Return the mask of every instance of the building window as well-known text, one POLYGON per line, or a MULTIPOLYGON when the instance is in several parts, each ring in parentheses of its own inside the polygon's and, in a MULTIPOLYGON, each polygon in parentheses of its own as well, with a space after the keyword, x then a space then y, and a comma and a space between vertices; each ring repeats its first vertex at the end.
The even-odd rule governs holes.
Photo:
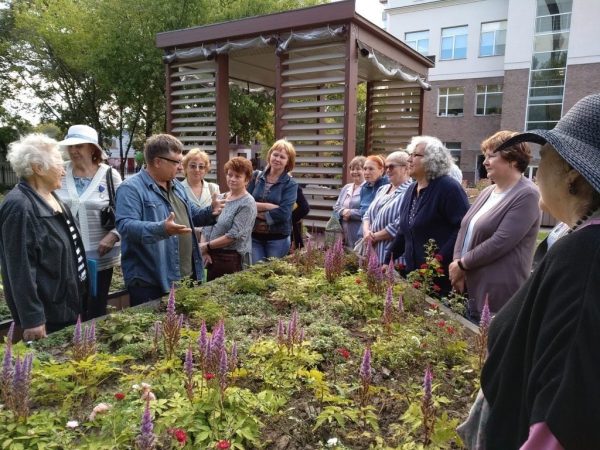
POLYGON ((503 86, 499 84, 493 85, 481 85, 477 86, 476 103, 476 115, 485 115, 502 114, 502 90, 503 86))
POLYGON ((455 164, 460 167, 461 157, 461 142, 444 142, 445 147, 450 151, 452 157, 455 164))
POLYGON ((554 127, 562 115, 563 98, 566 81, 566 65, 569 42, 572 4, 572 0, 537 0, 537 13, 535 25, 534 49, 530 74, 525 129, 550 129, 554 127))
POLYGON ((405 41, 407 45, 424 55, 429 55, 429 31, 427 30, 425 31, 409 32, 405 33, 405 41))
POLYGON ((439 88, 438 107, 438 116, 444 117, 447 116, 463 116, 464 88, 460 87, 449 87, 447 88, 439 88))
POLYGON ((441 60, 462 59, 467 57, 467 26, 462 26, 458 27, 446 28, 442 29, 441 56, 441 60))
POLYGON ((507 20, 494 22, 484 23, 481 24, 480 48, 479 56, 482 57, 504 55, 505 51, 506 36, 507 20))

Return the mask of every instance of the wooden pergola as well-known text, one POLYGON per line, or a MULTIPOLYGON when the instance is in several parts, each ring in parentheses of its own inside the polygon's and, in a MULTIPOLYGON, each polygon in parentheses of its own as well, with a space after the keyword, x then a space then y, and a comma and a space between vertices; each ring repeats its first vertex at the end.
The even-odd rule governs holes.
POLYGON ((303 187, 312 208, 307 225, 322 227, 329 216, 340 189, 348 180, 347 163, 356 155, 357 89, 359 83, 367 82, 365 138, 366 153, 388 153, 394 149, 405 147, 412 136, 420 134, 422 126, 423 89, 428 89, 427 73, 433 62, 355 12, 355 0, 347 0, 326 5, 157 34, 157 46, 165 50, 167 107, 167 131, 180 139, 187 148, 200 147, 211 155, 219 183, 224 183, 223 166, 229 157, 229 83, 241 81, 273 90, 275 94, 275 136, 292 142, 298 152, 294 177, 303 187))

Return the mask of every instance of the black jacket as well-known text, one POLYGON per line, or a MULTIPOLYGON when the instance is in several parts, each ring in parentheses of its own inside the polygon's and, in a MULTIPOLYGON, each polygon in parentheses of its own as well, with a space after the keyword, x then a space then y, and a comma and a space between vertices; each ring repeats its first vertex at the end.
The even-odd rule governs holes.
MULTIPOLYGON (((32 328, 44 324, 52 324, 54 329, 76 322, 77 316, 84 312, 88 293, 87 278, 80 280, 78 274, 74 243, 69 234, 64 214, 54 213, 45 202, 26 182, 22 181, 9 192, 0 207, 0 261, 6 301, 15 322, 24 329, 32 328)), ((70 210, 55 197, 65 212, 70 215, 70 210)), ((79 241, 84 263, 86 261, 83 243, 79 241)))

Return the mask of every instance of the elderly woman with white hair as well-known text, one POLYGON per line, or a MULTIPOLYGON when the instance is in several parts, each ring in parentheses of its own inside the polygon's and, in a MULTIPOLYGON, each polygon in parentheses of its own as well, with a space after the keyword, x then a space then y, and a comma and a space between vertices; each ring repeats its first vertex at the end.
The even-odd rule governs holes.
POLYGON ((10 145, 7 157, 13 169, 21 180, 6 196, 0 208, 0 260, 5 297, 15 324, 23 330, 23 340, 38 339, 76 322, 78 316, 84 312, 87 304, 88 284, 85 249, 75 221, 68 207, 62 203, 54 191, 61 187, 61 179, 65 174, 62 158, 56 141, 40 134, 32 134, 10 145))
POLYGON ((413 137, 408 148, 410 155, 408 161, 409 175, 415 180, 407 191, 400 212, 400 230, 389 248, 384 262, 389 261, 390 257, 404 255, 407 273, 416 269, 425 262, 425 246, 431 238, 435 241, 445 276, 437 278, 436 283, 439 287, 439 294, 444 295, 449 292, 451 287, 448 278, 448 266, 452 259, 454 246, 462 219, 469 207, 467 196, 460 184, 448 175, 452 164, 451 154, 438 139, 430 136, 413 137))
POLYGON ((512 137, 498 147, 497 153, 523 142, 532 142, 542 145, 537 179, 541 196, 540 205, 556 218, 569 226, 569 232, 553 244, 530 277, 491 321, 488 336, 488 356, 481 374, 481 390, 467 420, 458 430, 467 448, 494 450, 525 450, 600 449, 600 430, 598 426, 600 389, 600 301, 600 93, 585 97, 574 105, 552 130, 532 130, 512 137))
MULTIPOLYGON (((388 155, 385 161, 385 168, 389 182, 378 189, 373 200, 363 218, 363 236, 373 247, 379 261, 384 261, 387 247, 398 231, 400 219, 400 210, 405 193, 412 182, 408 172, 408 160, 409 156, 407 151, 395 151, 388 155)), ((398 259, 403 255, 394 255, 394 260, 398 259)))

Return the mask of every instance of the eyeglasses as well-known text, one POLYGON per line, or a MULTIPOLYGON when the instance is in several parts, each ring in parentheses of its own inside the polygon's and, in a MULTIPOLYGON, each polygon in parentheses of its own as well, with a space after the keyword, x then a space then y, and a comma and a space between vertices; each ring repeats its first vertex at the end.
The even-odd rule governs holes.
POLYGON ((157 157, 166 161, 170 162, 175 165, 178 166, 182 165, 182 160, 177 160, 161 156, 159 156, 157 157))
POLYGON ((422 154, 416 153, 412 153, 408 156, 411 157, 415 158, 418 157, 423 157, 426 155, 422 154))
POLYGON ((196 164, 192 163, 188 165, 189 168, 193 170, 204 170, 206 169, 206 165, 202 164, 196 164))
POLYGON ((397 167, 402 167, 407 166, 404 164, 387 164, 386 166, 385 164, 385 169, 388 170, 392 170, 396 168, 397 167))

